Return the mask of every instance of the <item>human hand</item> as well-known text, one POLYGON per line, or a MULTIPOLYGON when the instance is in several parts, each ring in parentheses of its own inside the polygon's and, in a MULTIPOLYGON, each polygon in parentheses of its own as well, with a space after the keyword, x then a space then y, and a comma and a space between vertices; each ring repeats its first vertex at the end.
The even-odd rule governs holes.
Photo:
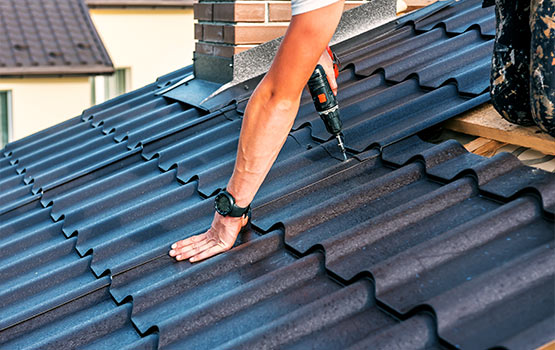
POLYGON ((216 212, 211 226, 209 230, 202 234, 196 235, 177 242, 172 245, 169 255, 176 258, 177 261, 189 259, 190 262, 197 262, 228 250, 233 246, 241 229, 248 223, 249 218, 245 216, 243 217, 225 217, 216 212))
POLYGON ((332 59, 328 53, 326 49, 320 57, 318 61, 318 65, 319 64, 323 67, 334 95, 337 95, 337 90, 338 88, 335 76, 335 73, 332 59))

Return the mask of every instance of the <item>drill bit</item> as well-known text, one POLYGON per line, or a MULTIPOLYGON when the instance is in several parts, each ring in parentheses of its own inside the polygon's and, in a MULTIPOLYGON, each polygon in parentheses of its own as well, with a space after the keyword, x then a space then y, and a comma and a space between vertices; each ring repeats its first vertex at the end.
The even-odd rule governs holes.
POLYGON ((346 151, 341 137, 338 133, 336 136, 338 142, 338 146, 340 149, 343 155, 344 160, 346 161, 347 160, 346 151))

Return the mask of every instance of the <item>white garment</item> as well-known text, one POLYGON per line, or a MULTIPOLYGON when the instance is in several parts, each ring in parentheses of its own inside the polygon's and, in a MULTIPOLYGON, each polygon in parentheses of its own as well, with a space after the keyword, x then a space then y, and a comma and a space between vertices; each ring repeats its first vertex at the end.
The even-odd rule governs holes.
POLYGON ((291 0, 291 4, 292 16, 304 13, 324 7, 336 2, 340 0, 291 0))

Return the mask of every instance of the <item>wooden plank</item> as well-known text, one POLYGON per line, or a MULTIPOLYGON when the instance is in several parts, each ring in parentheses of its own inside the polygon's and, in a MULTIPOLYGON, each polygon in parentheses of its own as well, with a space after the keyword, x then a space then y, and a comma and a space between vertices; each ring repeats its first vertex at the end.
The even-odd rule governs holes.
POLYGON ((479 155, 487 157, 491 157, 496 154, 496 151, 508 144, 481 137, 480 137, 468 143, 464 146, 468 151, 479 155))
POLYGON ((429 5, 437 1, 438 0, 404 0, 407 5, 407 6, 420 7, 424 7, 429 5))
POLYGON ((493 140, 489 140, 489 142, 477 148, 473 153, 483 156, 487 157, 491 157, 495 155, 498 150, 507 144, 493 140))
POLYGON ((551 341, 551 342, 537 349, 538 350, 555 350, 555 341, 551 341))
POLYGON ((480 137, 479 137, 474 140, 464 145, 467 151, 472 152, 473 152, 477 149, 485 145, 491 141, 491 140, 486 138, 480 137))
POLYGON ((412 11, 429 5, 437 1, 438 0, 405 0, 405 2, 407 6, 406 12, 412 11))
POLYGON ((490 103, 486 103, 458 117, 453 118, 444 123, 444 127, 454 131, 498 141, 503 143, 507 143, 534 149, 545 154, 555 155, 555 138, 543 132, 536 126, 529 127, 525 127, 510 123, 504 120, 497 112, 490 103))

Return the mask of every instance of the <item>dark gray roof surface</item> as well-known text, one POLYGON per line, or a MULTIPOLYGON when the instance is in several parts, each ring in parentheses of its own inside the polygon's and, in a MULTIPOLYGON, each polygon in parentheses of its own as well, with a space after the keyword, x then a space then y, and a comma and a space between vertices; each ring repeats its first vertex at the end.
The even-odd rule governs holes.
MULTIPOLYGON (((448 77, 438 86, 421 86, 417 74, 436 61, 416 63, 401 82, 387 79, 387 68, 355 75, 356 66, 374 53, 345 57, 339 85, 350 159, 342 162, 335 143, 319 132, 317 116, 305 94, 297 123, 254 202, 253 221, 231 251, 201 263, 175 262, 167 254, 170 243, 206 229, 213 214, 212 197, 231 174, 246 92, 234 88, 218 98, 209 112, 154 94, 192 73, 189 67, 163 77, 155 83, 85 111, 82 116, 5 146, 0 164, 0 348, 115 348, 131 349, 216 348, 429 349, 505 347, 515 349, 539 347, 553 339, 555 280, 554 241, 555 175, 525 166, 507 153, 488 159, 468 153, 454 140, 437 145, 421 141, 415 133, 440 122, 441 106, 447 103, 459 113, 488 98, 479 87, 489 78, 483 69, 467 76, 463 67, 474 68, 453 55, 454 63, 436 66, 436 76, 448 77), (446 70, 459 65, 458 76, 468 82, 469 91, 460 92, 446 70), (406 117, 417 126, 405 131, 394 130, 406 117)), ((357 38, 337 49, 344 57, 363 48, 357 38)), ((452 6, 477 7, 480 2, 466 0, 452 6)), ((413 31, 415 40, 437 29, 413 31)), ((382 38, 386 47, 390 36, 407 30, 402 27, 382 38)), ((468 43, 468 51, 482 44, 482 39, 468 43)), ((453 38, 471 33, 472 28, 462 33, 449 33, 453 38)), ((443 42, 440 36, 423 46, 443 42)), ((395 66, 393 59, 382 64, 395 66)), ((368 38, 373 46, 379 39, 368 38)), ((405 24, 412 32, 414 23, 405 24)))
POLYGON ((83 0, 0 0, 0 76, 43 75, 72 75, 112 73, 114 69, 110 58, 98 35, 88 13, 88 9, 83 0))
POLYGON ((87 5, 90 7, 192 7, 194 3, 199 2, 196 0, 85 0, 87 5))

